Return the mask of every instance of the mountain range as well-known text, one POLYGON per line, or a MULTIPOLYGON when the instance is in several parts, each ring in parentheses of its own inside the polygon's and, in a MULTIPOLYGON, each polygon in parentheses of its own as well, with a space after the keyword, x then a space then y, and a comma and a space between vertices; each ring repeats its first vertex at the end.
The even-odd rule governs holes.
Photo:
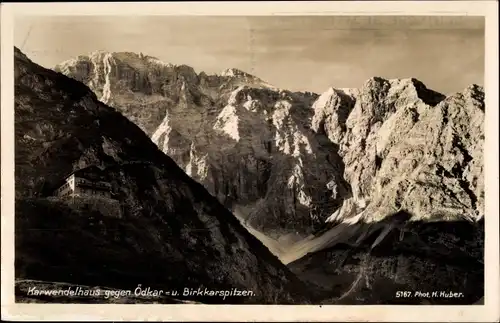
MULTIPOLYGON (((483 176, 484 112, 484 89, 474 84, 460 92, 447 96, 427 88, 422 82, 413 78, 397 79, 371 78, 357 89, 329 89, 323 93, 294 92, 279 88, 257 77, 233 68, 214 75, 196 72, 189 66, 167 64, 151 56, 126 52, 114 53, 99 51, 61 63, 51 71, 36 65, 16 49, 16 193, 21 214, 42 207, 47 213, 58 213, 67 225, 66 209, 41 200, 63 174, 79 167, 97 164, 109 170, 130 212, 129 230, 138 235, 134 240, 118 240, 141 251, 144 243, 154 246, 151 250, 175 250, 178 262, 185 261, 199 270, 188 270, 183 279, 195 276, 201 281, 261 288, 259 303, 278 297, 272 291, 284 290, 283 298, 295 303, 320 297, 309 290, 319 291, 324 303, 357 303, 418 302, 422 300, 394 299, 396 290, 420 288, 424 290, 461 290, 467 295, 459 299, 441 298, 435 302, 474 302, 482 297, 484 272, 484 180, 483 176), (204 240, 195 244, 198 226, 210 228, 204 240), (147 166, 123 164, 131 160, 147 162, 147 166), (193 249, 184 249, 174 242, 193 244, 193 249), (216 278, 218 269, 224 267, 223 278, 216 278), (148 233, 139 239, 141 229, 148 233)), ((171 261, 164 253, 156 251, 146 257, 155 257, 166 269, 171 261)), ((42 218, 25 223, 42 225, 42 218)), ((21 234, 26 241, 39 241, 21 234)))
POLYGON ((144 130, 163 151, 170 156, 192 177, 202 184, 227 207, 240 210, 243 218, 250 218, 250 224, 265 231, 289 231, 295 229, 309 233, 318 224, 336 219, 345 220, 354 216, 370 219, 380 219, 402 208, 413 213, 414 218, 448 217, 452 219, 464 217, 479 218, 483 217, 482 146, 483 140, 484 92, 481 86, 473 85, 449 97, 426 88, 423 83, 413 78, 388 80, 377 77, 367 80, 360 89, 329 89, 320 95, 308 92, 292 92, 274 87, 257 77, 236 69, 228 69, 216 75, 197 74, 191 67, 167 64, 149 56, 131 53, 98 52, 59 64, 55 69, 87 84, 101 99, 117 109, 144 130), (416 195, 433 196, 436 200, 428 201, 416 195), (401 196, 403 190, 409 195, 401 196))

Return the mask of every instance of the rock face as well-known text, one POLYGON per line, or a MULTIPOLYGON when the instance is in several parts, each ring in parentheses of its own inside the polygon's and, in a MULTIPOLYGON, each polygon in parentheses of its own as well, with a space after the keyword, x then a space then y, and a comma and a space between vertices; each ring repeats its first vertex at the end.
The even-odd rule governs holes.
POLYGON ((229 69, 218 75, 196 74, 191 67, 166 64, 143 54, 97 52, 88 56, 62 63, 57 69, 70 76, 84 82, 107 102, 118 109, 148 133, 161 149, 172 157, 188 174, 201 183, 226 206, 237 212, 255 228, 268 232, 274 231, 311 233, 326 219, 330 221, 376 221, 403 209, 413 214, 415 219, 481 217, 483 212, 482 145, 483 140, 484 94, 480 86, 471 86, 463 92, 448 97, 428 89, 417 79, 386 80, 375 76, 358 89, 331 89, 319 96, 311 93, 295 93, 275 88, 256 77, 235 69, 229 69))
POLYGON ((447 98, 440 94, 427 89, 416 79, 392 80, 374 78, 366 82, 356 96, 354 106, 350 97, 331 95, 333 104, 324 104, 316 109, 313 119, 313 129, 326 134, 330 140, 339 146, 339 153, 345 165, 344 178, 351 185, 352 195, 328 220, 333 221, 377 221, 402 210, 412 214, 412 220, 438 220, 481 219, 484 215, 483 146, 484 140, 484 93, 481 87, 474 85, 447 98), (353 106, 347 117, 345 112, 353 106))
MULTIPOLYGON (((190 178, 135 125, 112 108, 102 103, 88 87, 59 73, 41 68, 15 48, 15 102, 16 254, 16 278, 49 281, 61 281, 73 284, 133 289, 139 284, 157 289, 178 290, 177 298, 182 298, 183 289, 205 287, 214 290, 253 290, 254 297, 195 297, 196 301, 211 303, 288 303, 303 302, 308 295, 304 285, 257 240, 242 227, 237 219, 199 184, 190 178), (114 218, 97 211, 91 212, 48 197, 69 172, 92 165, 103 169, 107 174, 115 197, 122 205, 122 218, 114 218)), ((123 70, 121 75, 127 76, 129 85, 142 89, 152 89, 155 85, 142 79, 133 70, 123 70)), ((76 68, 85 80, 93 66, 83 60, 76 68)), ((113 60, 104 55, 105 68, 108 72, 113 60)), ((108 81, 92 77, 91 82, 108 81)), ((104 91, 100 96, 107 100, 109 95, 104 91)))
POLYGON ((55 68, 61 72, 85 83, 103 100, 117 109, 142 128, 163 151, 170 156, 193 178, 204 185, 217 199, 253 227, 270 234, 296 232, 309 233, 319 226, 338 206, 349 193, 349 189, 342 177, 342 162, 324 135, 320 135, 309 129, 313 111, 311 107, 318 96, 312 93, 295 93, 275 88, 258 78, 237 69, 228 69, 217 75, 196 74, 191 67, 166 64, 147 56, 124 53, 96 53, 65 62, 55 68))
MULTIPOLYGON (((395 296, 377 296, 371 281, 409 290, 418 286, 419 277, 425 281, 424 287, 450 289, 455 282, 467 295, 460 302, 471 302, 482 295, 484 191, 483 153, 484 89, 476 84, 447 97, 430 89, 414 78, 389 80, 378 77, 371 78, 358 89, 329 89, 323 94, 292 92, 276 88, 254 76, 231 68, 218 75, 197 74, 186 67, 161 67, 161 76, 151 76, 153 71, 164 64, 143 56, 138 64, 121 59, 125 54, 112 53, 116 65, 104 70, 105 61, 98 54, 64 63, 58 68, 67 75, 82 80, 101 96, 108 87, 112 89, 106 100, 143 128, 157 145, 221 202, 253 228, 268 234, 297 232, 309 236, 282 253, 280 258, 305 280, 321 286, 328 281, 336 283, 328 293, 331 302, 378 302, 395 296), (145 76, 144 89, 135 87, 118 71, 130 68, 145 76), (136 105, 134 96, 159 99, 146 107, 136 105), (170 80, 167 90, 158 92, 156 83, 170 80), (77 68, 85 61, 90 61, 91 68, 77 68), (359 280, 367 275, 372 279, 360 285, 359 280), (419 236, 405 235, 406 231, 417 232, 419 236), (469 264, 453 261, 456 256, 469 264)), ((273 239, 271 249, 280 249, 273 239)))

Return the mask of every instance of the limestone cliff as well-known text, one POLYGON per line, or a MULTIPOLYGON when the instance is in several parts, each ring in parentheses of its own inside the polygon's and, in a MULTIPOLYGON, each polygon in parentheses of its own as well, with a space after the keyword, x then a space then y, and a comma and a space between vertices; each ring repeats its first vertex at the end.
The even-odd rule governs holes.
POLYGON ((227 207, 235 212, 252 226, 269 234, 295 232, 308 233, 319 227, 349 193, 349 189, 342 177, 343 166, 335 150, 324 135, 317 134, 310 130, 311 106, 318 96, 312 93, 296 93, 279 89, 252 75, 236 69, 228 69, 217 75, 197 74, 191 68, 166 64, 147 56, 125 53, 111 53, 95 52, 90 55, 62 63, 55 69, 84 82, 101 98, 140 126, 164 152, 170 156, 193 178, 202 184, 227 207))
POLYGON ((481 219, 484 215, 483 148, 484 140, 484 92, 480 86, 473 85, 462 91, 448 97, 427 89, 420 81, 414 79, 392 80, 373 78, 366 82, 354 97, 354 104, 351 96, 328 94, 331 101, 316 107, 312 129, 326 134, 330 140, 339 146, 339 153, 345 165, 344 177, 351 187, 353 195, 327 220, 332 221, 377 221, 402 210, 412 214, 412 220, 438 220, 481 219))

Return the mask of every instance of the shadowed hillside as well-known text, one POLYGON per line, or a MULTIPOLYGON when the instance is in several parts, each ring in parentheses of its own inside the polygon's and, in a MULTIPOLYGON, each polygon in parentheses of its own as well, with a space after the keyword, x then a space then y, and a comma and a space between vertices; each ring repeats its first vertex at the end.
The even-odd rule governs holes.
POLYGON ((33 63, 15 48, 15 64, 16 252, 16 278, 133 289, 139 284, 163 289, 204 288, 219 290, 235 288, 253 291, 254 297, 195 297, 197 301, 209 303, 293 303, 306 301, 307 297, 303 284, 256 239, 244 229, 236 218, 202 187, 188 176, 168 157, 135 125, 113 109, 98 101, 95 95, 82 83, 33 63), (97 166, 106 173, 114 196, 122 204, 123 214, 121 219, 111 218, 105 213, 70 204, 56 198, 48 198, 68 173, 90 166, 97 166))

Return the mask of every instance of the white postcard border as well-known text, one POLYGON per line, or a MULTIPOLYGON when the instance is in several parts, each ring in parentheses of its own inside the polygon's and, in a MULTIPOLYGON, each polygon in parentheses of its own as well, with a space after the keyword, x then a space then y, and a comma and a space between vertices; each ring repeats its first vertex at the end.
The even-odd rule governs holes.
POLYGON ((106 3, 2 3, 1 8, 1 167, 1 215, 2 245, 1 256, 2 262, 1 273, 2 289, 1 300, 2 320, 128 320, 225 321, 392 321, 407 322, 450 321, 463 322, 496 321, 500 320, 499 277, 499 215, 498 198, 499 194, 498 108, 498 1, 339 1, 311 2, 246 2, 106 3), (14 140, 13 35, 14 19, 16 15, 217 15, 221 16, 280 15, 434 15, 438 16, 455 15, 485 16, 485 103, 486 107, 485 124, 485 259, 485 305, 455 306, 433 306, 427 305, 405 306, 366 305, 362 306, 256 305, 136 305, 98 305, 14 304, 14 140))

